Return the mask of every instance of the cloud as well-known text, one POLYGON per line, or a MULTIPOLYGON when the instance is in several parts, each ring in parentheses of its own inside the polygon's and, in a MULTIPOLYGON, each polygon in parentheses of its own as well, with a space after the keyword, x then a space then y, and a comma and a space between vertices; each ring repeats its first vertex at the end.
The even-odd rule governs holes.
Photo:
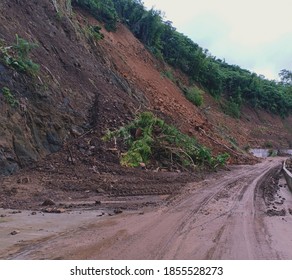
POLYGON ((178 1, 160 0, 144 0, 146 7, 152 6, 165 12, 167 19, 173 21, 173 25, 181 32, 188 36, 202 47, 209 49, 212 55, 221 58, 225 58, 228 63, 235 64, 248 69, 267 76, 268 78, 275 79, 279 71, 284 68, 291 69, 292 65, 291 59, 292 55, 292 18, 291 16, 292 4, 291 0, 221 0, 182 0, 178 1))

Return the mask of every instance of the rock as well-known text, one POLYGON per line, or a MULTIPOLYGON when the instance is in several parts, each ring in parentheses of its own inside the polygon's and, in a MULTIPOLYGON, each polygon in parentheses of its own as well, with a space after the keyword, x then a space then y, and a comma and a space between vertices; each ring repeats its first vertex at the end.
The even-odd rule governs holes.
POLYGON ((25 178, 19 178, 17 181, 18 184, 28 184, 30 180, 29 179, 28 177, 23 177, 25 178))
POLYGON ((290 215, 292 215, 292 209, 290 207, 289 210, 288 210, 290 215))
POLYGON ((286 211, 285 209, 279 210, 270 209, 265 213, 269 216, 286 216, 286 211))
POLYGON ((58 151, 60 150, 62 146, 62 142, 59 137, 55 131, 50 131, 46 133, 46 141, 44 141, 44 147, 48 150, 53 153, 58 151))
POLYGON ((21 231, 16 230, 13 231, 9 234, 14 235, 21 233, 19 232, 21 231))
POLYGON ((142 169, 146 169, 146 164, 142 162, 139 164, 142 169))
POLYGON ((42 204, 42 206, 51 206, 55 205, 55 202, 53 201, 54 200, 49 199, 45 200, 42 204))
POLYGON ((0 151, 0 175, 4 175, 5 176, 10 175, 14 173, 19 170, 19 166, 17 162, 16 158, 9 149, 3 148, 1 148, 0 151))
POLYGON ((14 139, 13 146, 14 144, 14 151, 17 156, 18 159, 20 164, 24 167, 29 166, 31 166, 31 164, 37 161, 38 157, 38 155, 35 149, 30 142, 20 137, 19 139, 14 139))
POLYGON ((16 214, 23 213, 19 210, 15 210, 11 212, 8 213, 12 214, 16 214))
POLYGON ((68 156, 67 161, 73 164, 75 164, 76 160, 77 159, 70 157, 72 156, 68 156))
POLYGON ((72 125, 71 130, 72 135, 76 137, 78 137, 82 135, 83 133, 84 135, 84 130, 82 128, 75 125, 72 125))
POLYGON ((120 214, 124 212, 120 209, 115 209, 114 212, 114 214, 120 214))
POLYGON ((102 194, 107 192, 103 189, 101 188, 99 188, 95 191, 98 193, 102 193, 102 194))
POLYGON ((101 205, 101 201, 95 201, 95 205, 101 205))
POLYGON ((32 215, 37 215, 37 213, 35 211, 30 214, 32 215))
POLYGON ((62 208, 48 208, 41 210, 46 213, 58 213, 56 214, 64 213, 66 210, 62 208))

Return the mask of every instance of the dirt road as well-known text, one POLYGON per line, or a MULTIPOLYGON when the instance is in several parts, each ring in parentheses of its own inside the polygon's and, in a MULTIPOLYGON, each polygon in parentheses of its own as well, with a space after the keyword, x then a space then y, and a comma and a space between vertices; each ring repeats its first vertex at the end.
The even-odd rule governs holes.
MULTIPOLYGON (((240 166, 232 167, 230 171, 222 171, 201 182, 188 184, 182 194, 168 201, 162 206, 141 211, 125 212, 118 215, 97 217, 93 213, 89 214, 83 213, 79 215, 71 213, 70 222, 63 223, 67 220, 66 213, 54 217, 55 225, 51 222, 49 227, 42 219, 43 227, 47 227, 47 233, 34 239, 30 236, 25 243, 11 246, 1 247, 0 257, 14 259, 292 259, 292 237, 291 233, 292 221, 292 195, 287 189, 283 176, 279 174, 282 158, 272 158, 252 166, 240 166), (55 232, 49 231, 50 227, 55 227, 55 232)), ((36 224, 31 227, 36 228, 36 224)))

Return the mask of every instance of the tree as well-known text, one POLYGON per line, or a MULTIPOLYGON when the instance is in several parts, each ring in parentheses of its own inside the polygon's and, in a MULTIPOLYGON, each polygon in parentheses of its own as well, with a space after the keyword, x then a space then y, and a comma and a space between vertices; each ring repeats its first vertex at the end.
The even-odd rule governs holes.
POLYGON ((292 86, 292 71, 286 70, 287 69, 282 69, 279 74, 279 76, 281 79, 281 81, 283 84, 292 86))

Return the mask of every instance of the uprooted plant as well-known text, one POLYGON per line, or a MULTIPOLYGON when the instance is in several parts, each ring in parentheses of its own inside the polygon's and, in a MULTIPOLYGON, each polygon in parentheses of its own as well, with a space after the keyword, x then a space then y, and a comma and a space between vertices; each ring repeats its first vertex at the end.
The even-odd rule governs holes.
POLYGON ((8 66, 12 67, 16 70, 22 72, 24 72, 30 75, 36 75, 39 70, 39 65, 33 62, 29 57, 31 50, 37 46, 36 44, 28 42, 28 41, 16 35, 16 43, 11 46, 5 46, 5 45, 4 41, 0 41, 0 59, 8 66))
POLYGON ((142 163, 147 164, 151 162, 158 162, 166 167, 173 168, 180 168, 187 169, 194 168, 198 166, 205 166, 213 168, 225 165, 229 157, 227 153, 218 155, 217 157, 213 157, 209 149, 197 143, 195 139, 182 133, 173 126, 167 124, 161 119, 157 117, 151 112, 144 112, 139 115, 129 124, 114 131, 108 131, 103 138, 106 142, 114 138, 122 139, 126 148, 126 152, 121 153, 120 160, 121 165, 129 167, 137 167, 142 163))

